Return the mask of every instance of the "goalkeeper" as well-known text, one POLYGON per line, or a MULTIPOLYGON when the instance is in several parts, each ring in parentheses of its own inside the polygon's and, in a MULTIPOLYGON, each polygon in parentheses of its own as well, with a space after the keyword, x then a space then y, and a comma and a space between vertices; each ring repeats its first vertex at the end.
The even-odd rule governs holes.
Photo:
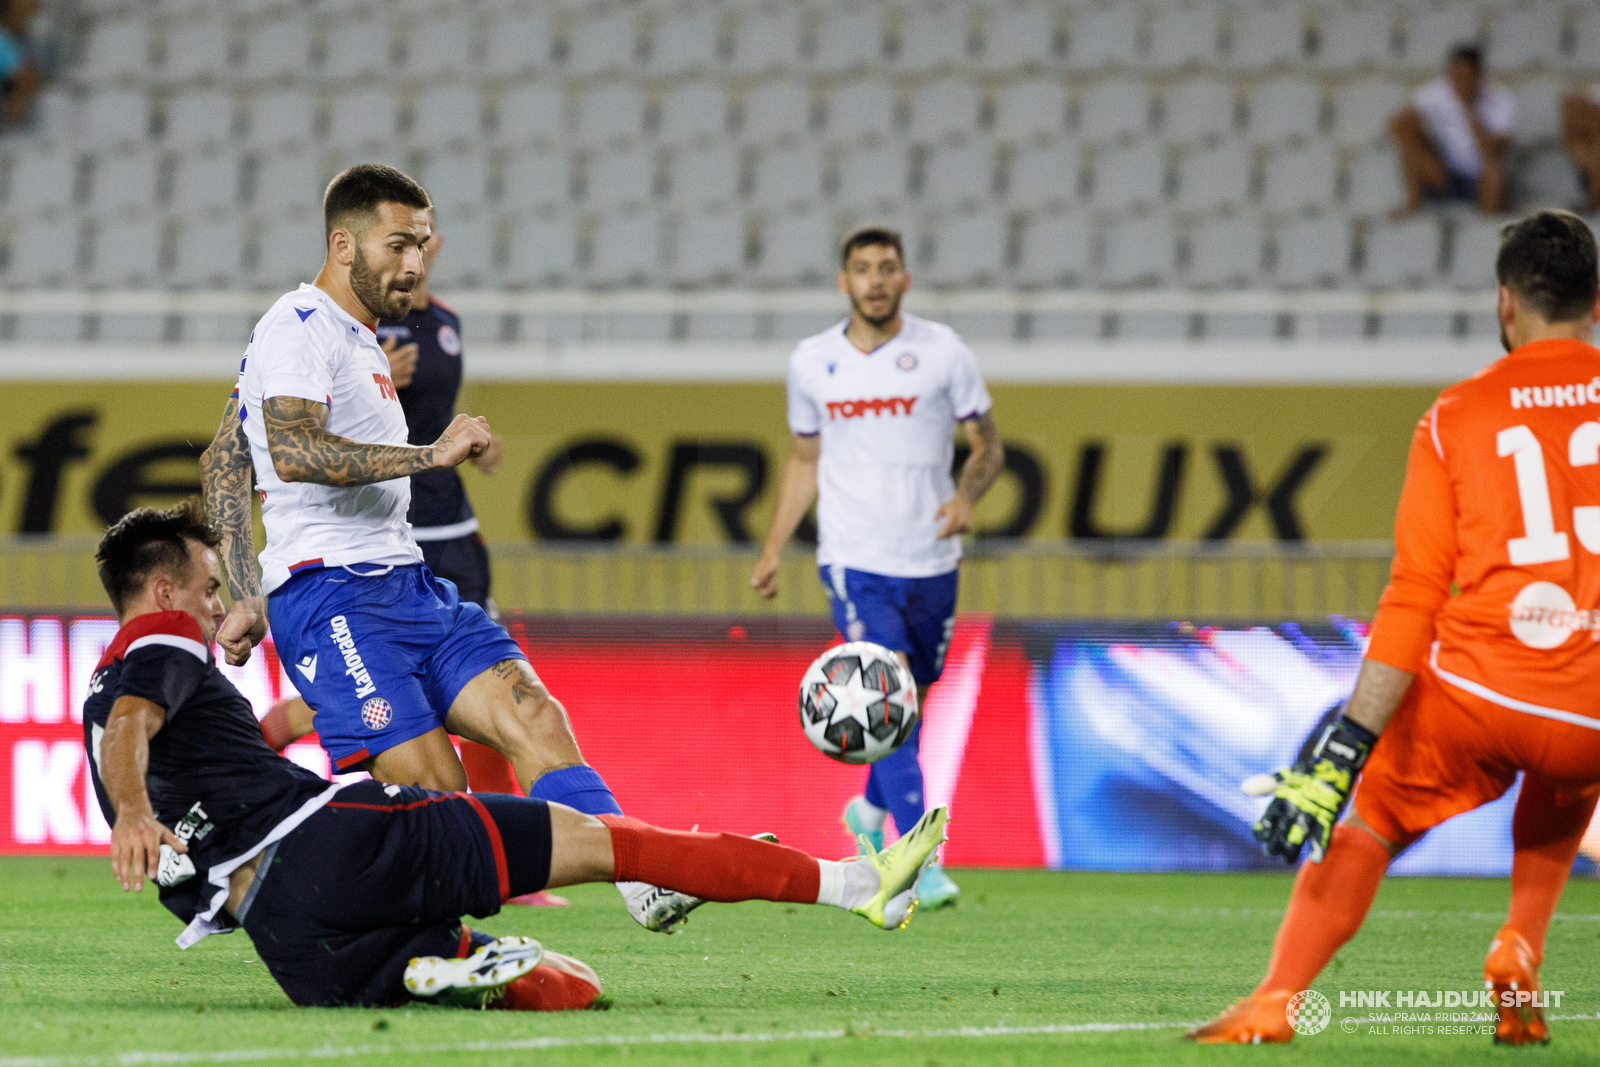
POLYGON ((1341 716, 1295 766, 1246 783, 1247 791, 1274 795, 1254 831, 1268 852, 1292 863, 1305 854, 1266 975, 1252 995, 1188 1037, 1207 1042, 1288 1041, 1295 1035, 1286 1008, 1361 925, 1391 859, 1435 825, 1503 796, 1523 772, 1512 828, 1514 852, 1508 920, 1491 941, 1483 972, 1499 1016, 1494 1040, 1511 1045, 1549 1041, 1549 1029, 1535 1000, 1546 932, 1600 792, 1600 431, 1587 391, 1592 383, 1600 403, 1600 351, 1591 346, 1599 285, 1595 239, 1581 218, 1566 212, 1542 212, 1505 227, 1497 260, 1498 311, 1507 357, 1442 393, 1416 426, 1395 525, 1396 555, 1357 685, 1341 716))

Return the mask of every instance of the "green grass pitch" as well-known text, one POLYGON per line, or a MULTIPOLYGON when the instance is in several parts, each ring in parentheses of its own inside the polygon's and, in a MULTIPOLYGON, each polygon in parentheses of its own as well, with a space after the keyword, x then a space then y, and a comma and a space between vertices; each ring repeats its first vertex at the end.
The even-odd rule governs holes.
POLYGON ((838 910, 761 904, 704 907, 678 937, 647 934, 633 925, 609 886, 579 887, 564 910, 514 908, 477 924, 487 932, 528 934, 591 963, 605 980, 612 1010, 554 1016, 438 1009, 296 1010, 276 987, 242 934, 211 938, 185 953, 171 943, 179 928, 150 893, 124 898, 102 860, 0 858, 0 1067, 190 1063, 409 1062, 448 1065, 629 1063, 930 1064, 1193 1063, 1593 1063, 1600 1049, 1600 882, 1573 881, 1549 937, 1544 985, 1566 993, 1549 1048, 1494 1049, 1487 1037, 1342 1032, 1339 993, 1359 989, 1475 989, 1483 955, 1505 906, 1507 884, 1498 880, 1394 879, 1385 884, 1366 927, 1316 984, 1334 1003, 1334 1025, 1285 1048, 1197 1048, 1179 1040, 1181 1024, 1209 1017, 1259 978, 1290 886, 1285 875, 1153 875, 956 871, 965 893, 959 908, 917 916, 909 930, 887 935, 838 910), (1119 1023, 1119 1029, 1010 1032, 1119 1023))

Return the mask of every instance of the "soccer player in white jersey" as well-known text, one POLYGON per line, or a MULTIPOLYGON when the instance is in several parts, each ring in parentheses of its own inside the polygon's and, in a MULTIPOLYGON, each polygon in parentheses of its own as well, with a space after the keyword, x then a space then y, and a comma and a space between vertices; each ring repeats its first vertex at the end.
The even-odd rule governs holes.
MULTIPOLYGON (((910 283, 898 232, 870 227, 852 234, 843 245, 838 285, 851 303, 850 317, 829 330, 800 342, 791 356, 788 374, 788 420, 795 448, 785 467, 773 523, 750 583, 763 597, 776 596, 780 553, 815 499, 818 507, 818 563, 838 630, 849 640, 869 640, 898 652, 918 684, 919 706, 941 671, 954 624, 961 534, 971 528, 971 512, 1004 467, 1003 447, 990 411, 991 401, 970 349, 951 328, 901 312, 900 302, 910 283), (972 450, 957 482, 952 477, 954 434, 960 425, 972 450)), ((902 834, 924 814, 925 802, 918 753, 919 725, 900 749, 870 767, 864 795, 850 800, 842 820, 863 847, 882 848, 884 820, 891 813, 902 834)), ((924 874, 917 893, 923 907, 954 904, 960 890, 936 864, 924 874)))
MULTIPOLYGON (((270 625, 279 655, 315 716, 320 741, 339 770, 363 769, 384 781, 448 791, 465 790, 468 782, 448 736, 453 732, 506 754, 527 796, 568 805, 588 814, 622 814, 605 781, 583 761, 563 708, 546 690, 513 639, 477 605, 461 599, 454 585, 431 574, 406 520, 412 473, 457 466, 490 446, 487 420, 458 414, 432 445, 409 446, 405 417, 374 329, 379 319, 405 316, 423 270, 422 247, 431 238, 430 200, 420 185, 394 168, 360 164, 335 177, 324 195, 326 258, 316 281, 280 298, 255 326, 218 434, 201 461, 207 502, 223 538, 223 552, 233 605, 217 636, 231 663, 243 662, 270 625), (268 541, 255 568, 250 491, 253 470, 268 541)), ((634 918, 650 929, 671 929, 699 901, 632 882, 622 889, 634 918)))

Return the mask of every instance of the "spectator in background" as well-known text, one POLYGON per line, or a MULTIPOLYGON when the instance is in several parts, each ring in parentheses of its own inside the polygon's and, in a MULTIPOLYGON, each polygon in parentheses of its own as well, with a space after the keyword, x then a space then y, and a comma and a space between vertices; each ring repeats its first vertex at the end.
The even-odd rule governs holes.
POLYGON ((1506 157, 1516 116, 1515 101, 1508 89, 1484 81, 1482 52, 1476 45, 1459 44, 1450 51, 1445 75, 1419 88, 1410 105, 1390 117, 1390 132, 1399 150, 1406 195, 1405 213, 1415 213, 1425 203, 1474 202, 1487 215, 1505 210, 1506 157))
POLYGON ((1578 90, 1563 99, 1563 135, 1567 152, 1578 169, 1584 188, 1583 212, 1590 213, 1600 210, 1600 86, 1593 86, 1585 93, 1578 90))
POLYGON ((38 10, 38 0, 0 0, 0 126, 16 126, 26 123, 31 113, 33 100, 38 94, 40 77, 29 39, 31 25, 38 10))

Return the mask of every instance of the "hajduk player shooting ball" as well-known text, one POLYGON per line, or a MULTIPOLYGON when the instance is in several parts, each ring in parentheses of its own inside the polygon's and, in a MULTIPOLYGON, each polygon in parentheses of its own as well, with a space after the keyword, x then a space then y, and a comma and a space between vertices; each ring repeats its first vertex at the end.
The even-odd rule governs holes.
MULTIPOLYGON (((431 445, 409 445, 406 419, 374 326, 409 312, 431 232, 430 201, 422 186, 392 167, 359 164, 336 176, 324 193, 326 256, 317 280, 281 297, 255 326, 217 435, 201 460, 207 505, 219 528, 232 606, 217 635, 230 663, 243 663, 270 624, 277 650, 311 709, 322 745, 339 770, 362 769, 382 781, 454 792, 469 785, 449 734, 487 745, 509 758, 524 794, 596 815, 622 813, 606 782, 584 762, 562 705, 549 693, 506 631, 427 567, 407 521, 411 474, 455 467, 492 447, 488 421, 458 413, 431 445), (267 543, 257 568, 253 545, 251 473, 260 496, 267 543)), ((669 931, 700 901, 640 883, 621 883, 630 914, 647 929, 669 931)))
MULTIPOLYGON (((777 596, 780 553, 815 499, 819 533, 817 558, 836 626, 848 641, 870 641, 898 653, 918 685, 918 707, 926 707, 927 689, 939 678, 953 630, 962 534, 972 528, 972 510, 1003 470, 1004 456, 988 393, 969 346, 949 327, 902 312, 899 304, 910 283, 899 232, 871 227, 852 234, 843 244, 838 285, 851 304, 847 319, 796 346, 788 372, 788 420, 795 448, 785 467, 775 517, 750 583, 765 598, 777 596), (957 482, 951 475, 956 428, 964 430, 971 452, 957 482)), ((864 794, 851 800, 841 818, 863 851, 882 847, 884 822, 891 813, 902 834, 925 812, 923 778, 918 758, 919 725, 895 752, 871 765, 864 794)), ((921 907, 935 908, 955 902, 960 890, 938 865, 933 865, 918 886, 921 907)))

